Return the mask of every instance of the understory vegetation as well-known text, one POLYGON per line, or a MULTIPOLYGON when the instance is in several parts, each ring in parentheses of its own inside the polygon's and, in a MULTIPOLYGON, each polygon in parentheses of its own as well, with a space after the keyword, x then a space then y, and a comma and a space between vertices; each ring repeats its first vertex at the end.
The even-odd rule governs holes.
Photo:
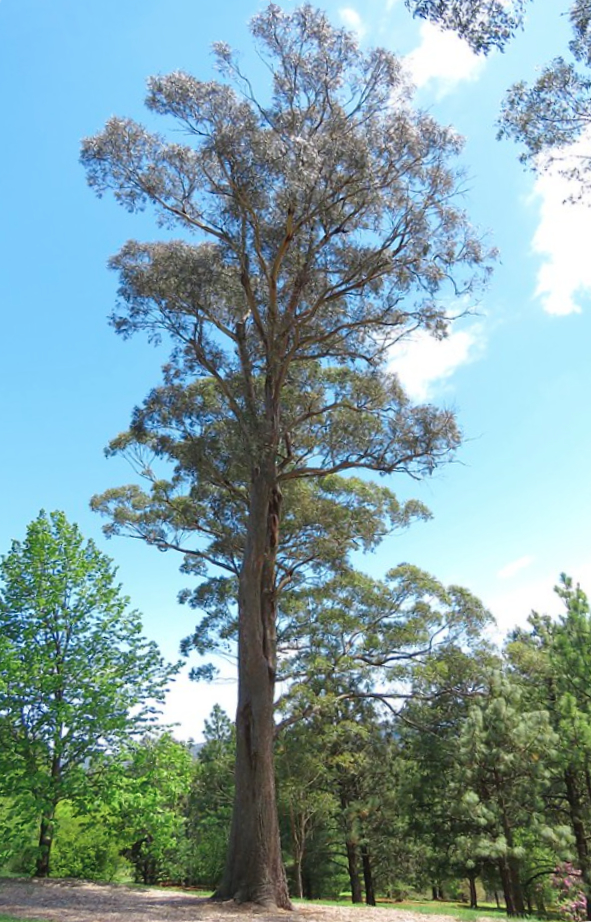
MULTIPOLYGON (((514 631, 500 654, 481 635, 468 646, 451 644, 413 659, 412 674, 396 707, 367 690, 354 698, 337 692, 336 671, 332 690, 326 678, 326 705, 293 722, 278 722, 276 749, 279 815, 283 849, 291 895, 301 898, 395 903, 428 897, 434 911, 439 901, 457 900, 488 911, 584 918, 590 877, 585 847, 591 820, 591 781, 588 768, 591 724, 587 679, 591 665, 591 618, 586 595, 565 577, 558 589, 565 612, 557 619, 532 614, 528 628, 514 631)), ((206 724, 204 744, 181 743, 165 732, 151 732, 112 751, 104 761, 101 794, 75 805, 67 798, 57 806, 51 876, 189 886, 213 892, 223 872, 234 792, 234 728, 228 716, 217 705, 206 724)), ((0 807, 3 874, 34 874, 39 852, 38 813, 5 791, 0 807)), ((328 656, 329 644, 316 637, 317 657, 328 656)))

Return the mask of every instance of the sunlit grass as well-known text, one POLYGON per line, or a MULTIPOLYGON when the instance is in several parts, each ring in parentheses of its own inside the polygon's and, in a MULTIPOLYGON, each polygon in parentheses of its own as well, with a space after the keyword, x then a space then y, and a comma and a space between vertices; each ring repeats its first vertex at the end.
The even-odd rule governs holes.
MULTIPOLYGON (((438 915, 450 917, 456 919, 460 922, 476 922, 480 919, 492 918, 498 922, 502 919, 506 919, 506 913, 503 907, 499 909, 494 905, 486 904, 477 909, 471 909, 465 904, 455 902, 414 900, 396 901, 386 901, 378 899, 376 907, 398 911, 411 912, 428 915, 438 915)), ((353 904, 344 896, 336 900, 302 900, 294 899, 293 902, 305 905, 346 906, 353 908, 366 908, 365 903, 353 904)), ((528 916, 528 922, 542 922, 536 916, 528 916)))
POLYGON ((498 909, 494 906, 485 905, 477 909, 471 909, 467 905, 453 902, 433 901, 416 901, 408 900, 403 902, 383 904, 388 906, 388 908, 406 910, 424 914, 449 916, 467 922, 471 922, 481 918, 495 918, 497 922, 501 918, 506 918, 506 913, 504 909, 498 909))
POLYGON ((11 915, 7 915, 0 912, 0 922, 40 922, 40 920, 30 919, 25 919, 22 917, 15 917, 11 915))

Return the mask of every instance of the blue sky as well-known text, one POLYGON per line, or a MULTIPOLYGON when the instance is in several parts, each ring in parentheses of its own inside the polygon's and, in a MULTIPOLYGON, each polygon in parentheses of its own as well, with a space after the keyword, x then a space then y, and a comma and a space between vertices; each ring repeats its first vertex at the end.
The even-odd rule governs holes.
MULTIPOLYGON (((396 477, 393 484, 403 496, 421 498, 434 512, 433 520, 389 539, 364 566, 377 575, 404 560, 429 570, 444 582, 466 585, 490 606, 503 631, 526 618, 531 609, 559 611, 551 590, 561 571, 570 572, 591 593, 591 492, 588 486, 591 433, 589 422, 591 315, 591 207, 563 205, 568 190, 556 175, 539 179, 519 167, 515 146, 495 141, 495 122, 504 90, 514 79, 527 78, 567 45, 566 2, 535 0, 527 27, 505 54, 477 60, 457 38, 411 19, 401 0, 321 2, 334 23, 356 29, 363 45, 383 44, 404 57, 417 89, 417 103, 466 136, 467 211, 501 251, 490 289, 469 318, 443 343, 421 340, 409 344, 392 360, 413 397, 454 407, 466 438, 457 460, 422 485, 396 477)), ((110 330, 106 319, 115 300, 116 278, 106 270, 106 260, 129 238, 151 239, 159 233, 149 215, 130 216, 108 199, 99 202, 87 188, 78 157, 80 138, 99 130, 112 113, 142 119, 145 78, 183 68, 202 78, 211 75, 210 43, 222 39, 248 52, 247 21, 263 5, 251 0, 213 4, 187 0, 0 0, 0 77, 2 92, 0 299, 0 395, 2 418, 0 552, 6 551, 40 509, 62 509, 116 561, 124 588, 144 616, 145 630, 171 659, 193 624, 194 614, 176 604, 176 592, 185 585, 176 558, 127 539, 104 540, 100 520, 88 508, 90 495, 133 478, 124 462, 104 459, 103 448, 128 422, 131 409, 158 380, 162 355, 142 341, 123 342, 110 330)), ((195 686, 182 678, 170 697, 167 718, 181 721, 180 735, 197 737, 214 702, 233 708, 233 685, 195 686)))

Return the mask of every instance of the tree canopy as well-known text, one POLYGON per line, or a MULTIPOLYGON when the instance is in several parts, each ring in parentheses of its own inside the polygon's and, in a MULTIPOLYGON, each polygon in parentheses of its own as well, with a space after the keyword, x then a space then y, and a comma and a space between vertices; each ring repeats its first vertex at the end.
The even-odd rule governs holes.
POLYGON ((537 170, 547 170, 555 166, 569 179, 574 180, 572 199, 578 199, 588 194, 591 184, 589 144, 591 125, 591 0, 576 0, 568 13, 574 37, 569 44, 569 55, 559 55, 543 68, 531 85, 523 81, 511 87, 503 104, 500 127, 500 136, 514 139, 524 147, 520 160, 537 170))
POLYGON ((406 5, 415 16, 430 20, 445 29, 452 30, 465 39, 474 51, 487 54, 494 49, 502 50, 518 30, 523 27, 528 0, 405 0, 406 5))
POLYGON ((14 541, 10 550, 0 561, 0 632, 3 642, 0 654, 2 681, 0 688, 0 792, 15 799, 15 804, 27 815, 35 815, 41 820, 37 875, 48 875, 56 806, 66 798, 81 809, 103 780, 104 754, 150 725, 176 667, 165 664, 155 644, 143 638, 139 612, 128 610, 129 600, 122 594, 112 562, 91 541, 85 542, 76 525, 70 524, 62 512, 42 513, 28 526, 25 541, 14 541))
MULTIPOLYGON (((111 530, 138 535, 161 548, 184 549, 193 573, 212 563, 237 576, 239 682, 236 803, 227 870, 218 895, 289 906, 282 868, 275 808, 272 746, 278 598, 303 563, 315 560, 304 529, 294 530, 296 566, 279 567, 290 515, 296 520, 301 485, 311 484, 309 532, 316 543, 324 521, 322 506, 381 507, 386 519, 402 515, 383 494, 335 479, 355 470, 420 476, 431 473, 459 444, 459 432, 451 412, 412 404, 388 364, 392 347, 418 328, 441 338, 488 271, 489 254, 471 228, 458 200, 463 176, 454 161, 463 144, 455 132, 412 109, 399 60, 382 48, 363 53, 351 33, 331 27, 325 15, 306 4, 289 13, 272 3, 250 22, 257 50, 271 77, 270 92, 259 94, 226 43, 215 45, 216 64, 225 82, 199 80, 182 71, 150 79, 147 104, 152 113, 168 118, 186 134, 181 144, 126 118, 111 118, 102 132, 84 142, 82 156, 90 184, 100 196, 109 190, 132 213, 152 205, 161 223, 182 236, 154 243, 128 242, 111 263, 122 279, 114 327, 126 337, 139 331, 173 346, 163 382, 134 414, 131 427, 111 448, 137 458, 148 489, 133 485, 109 492, 94 502, 111 516, 111 530)), ((346 550, 360 538, 353 527, 346 550)))

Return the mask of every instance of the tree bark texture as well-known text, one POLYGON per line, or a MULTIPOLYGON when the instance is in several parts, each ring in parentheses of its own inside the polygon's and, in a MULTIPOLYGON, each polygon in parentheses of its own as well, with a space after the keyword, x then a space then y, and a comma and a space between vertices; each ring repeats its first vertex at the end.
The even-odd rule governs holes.
POLYGON ((34 876, 38 878, 48 878, 50 871, 50 861, 51 849, 53 841, 55 809, 51 808, 42 815, 40 823, 39 849, 34 876))
POLYGON ((477 876, 475 872, 473 872, 468 874, 469 887, 470 903, 470 909, 478 909, 477 899, 476 878, 477 876))
POLYGON ((516 915, 513 897, 513 893, 509 871, 506 860, 505 858, 499 858, 498 861, 499 871, 503 892, 507 915, 512 916, 516 915))
POLYGON ((236 781, 234 807, 224 879, 213 897, 289 909, 291 905, 282 858, 275 792, 274 749, 274 700, 276 665, 276 619, 274 589, 274 565, 278 533, 281 495, 269 470, 256 468, 253 474, 250 498, 249 522, 239 585, 239 643, 238 698, 236 721, 236 781))
POLYGON ((305 822, 301 816, 297 815, 293 809, 290 810, 290 818, 292 837, 293 865, 293 873, 295 890, 295 894, 297 898, 303 899, 304 895, 302 872, 302 866, 304 854, 304 844, 306 839, 305 822))
POLYGON ((515 842, 509 814, 505 802, 502 783, 495 770, 496 787, 501 811, 501 819, 503 831, 508 850, 508 854, 501 858, 501 875, 507 910, 507 914, 511 916, 525 916, 525 903, 518 859, 514 855, 515 842))
POLYGON ((50 873, 50 860, 55 828, 55 817, 57 805, 59 798, 58 789, 61 778, 61 757, 56 745, 52 759, 51 768, 51 778, 53 789, 53 798, 51 804, 43 811, 40 822, 38 853, 34 877, 47 878, 50 873))
POLYGON ((370 852, 367 844, 363 844, 360 848, 362 861, 363 872, 365 891, 365 901, 367 905, 375 906, 376 904, 375 890, 374 886, 370 852))
POLYGON ((304 895, 302 873, 302 867, 301 862, 298 857, 294 861, 294 881, 296 893, 296 897, 303 899, 304 895))
POLYGON ((518 862, 513 858, 506 856, 499 860, 499 868, 502 884, 506 907, 507 915, 521 917, 525 915, 525 904, 523 892, 519 874, 518 862))
POLYGON ((363 902, 361 881, 359 871, 358 863, 357 846, 355 842, 348 840, 346 844, 348 871, 351 889, 351 898, 353 903, 359 903, 363 902))
POLYGON ((525 900, 521 880, 520 870, 518 860, 512 856, 509 859, 509 868, 513 893, 513 899, 515 907, 515 914, 519 916, 524 916, 526 912, 525 900))

